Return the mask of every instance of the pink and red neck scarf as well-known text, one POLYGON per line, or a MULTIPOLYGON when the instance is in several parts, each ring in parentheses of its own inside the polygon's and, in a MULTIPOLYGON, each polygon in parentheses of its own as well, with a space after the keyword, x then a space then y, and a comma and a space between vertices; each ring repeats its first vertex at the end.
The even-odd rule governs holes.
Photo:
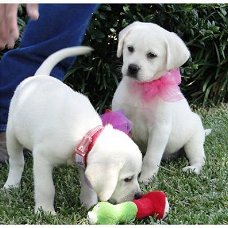
POLYGON ((179 68, 170 71, 161 76, 159 79, 148 82, 141 82, 135 81, 134 80, 132 89, 140 92, 142 97, 143 101, 148 102, 152 100, 157 96, 158 96, 163 100, 169 102, 173 102, 178 101, 184 99, 184 97, 181 92, 179 86, 181 82, 181 77, 179 68))

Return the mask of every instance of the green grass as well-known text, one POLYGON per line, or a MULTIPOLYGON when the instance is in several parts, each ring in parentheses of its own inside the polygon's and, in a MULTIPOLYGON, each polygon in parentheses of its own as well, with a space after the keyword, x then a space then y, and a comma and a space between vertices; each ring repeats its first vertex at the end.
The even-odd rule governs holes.
MULTIPOLYGON (((135 221, 133 224, 228 224, 228 153, 228 105, 222 105, 219 107, 215 107, 208 109, 197 109, 197 112, 202 116, 205 128, 212 128, 212 133, 206 138, 205 148, 207 159, 202 173, 198 176, 191 173, 183 173, 182 168, 187 165, 187 160, 184 158, 166 163, 162 164, 158 175, 150 185, 146 187, 142 187, 144 192, 157 189, 165 191, 168 197, 170 204, 170 212, 164 221, 159 222, 150 217, 140 221, 135 221)), ((58 212, 57 216, 53 216, 42 214, 37 215, 33 213, 34 202, 33 193, 32 160, 30 156, 26 161, 26 165, 22 180, 21 187, 8 192, 0 191, 0 224, 88 224, 86 219, 87 211, 79 202, 79 181, 77 177, 77 169, 70 167, 59 167, 54 172, 54 180, 56 187, 56 207, 58 212)), ((3 186, 8 174, 8 169, 7 165, 0 166, 0 187, 3 186)))

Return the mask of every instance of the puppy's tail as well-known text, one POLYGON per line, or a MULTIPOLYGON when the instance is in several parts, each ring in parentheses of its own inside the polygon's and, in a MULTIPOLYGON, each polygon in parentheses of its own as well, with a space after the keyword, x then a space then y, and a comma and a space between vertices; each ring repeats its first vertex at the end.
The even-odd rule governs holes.
POLYGON ((91 47, 83 46, 77 46, 79 47, 75 47, 65 48, 58 51, 49 56, 41 65, 36 72, 35 75, 50 75, 50 74, 52 70, 59 62, 68 57, 83 55, 89 53, 93 50, 91 47))

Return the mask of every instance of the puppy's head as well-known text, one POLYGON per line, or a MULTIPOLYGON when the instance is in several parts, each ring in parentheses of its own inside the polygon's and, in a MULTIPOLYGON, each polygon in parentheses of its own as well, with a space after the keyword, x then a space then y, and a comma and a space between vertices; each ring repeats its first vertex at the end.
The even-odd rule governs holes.
POLYGON ((85 173, 86 176, 101 201, 105 201, 112 200, 118 203, 125 201, 131 200, 138 197, 141 191, 137 179, 139 174, 141 170, 142 162, 142 156, 140 151, 136 144, 124 133, 118 130, 113 129, 113 127, 109 125, 105 127, 102 133, 98 138, 92 150, 88 155, 87 166, 85 173))
POLYGON ((164 73, 168 71, 179 67, 185 63, 189 59, 190 54, 186 46, 182 40, 174 33, 170 32, 155 24, 151 23, 134 22, 122 30, 119 34, 119 39, 117 51, 117 57, 120 57, 123 53, 123 59, 122 74, 143 82, 150 81, 157 79, 164 73))

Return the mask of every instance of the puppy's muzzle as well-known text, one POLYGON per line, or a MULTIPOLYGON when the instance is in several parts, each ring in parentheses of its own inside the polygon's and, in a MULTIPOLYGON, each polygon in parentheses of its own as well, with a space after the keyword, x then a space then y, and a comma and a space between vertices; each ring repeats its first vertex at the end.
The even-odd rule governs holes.
POLYGON ((133 78, 137 78, 138 70, 139 72, 140 68, 138 65, 134 64, 130 64, 128 67, 128 71, 127 74, 128 76, 133 78))
POLYGON ((142 193, 141 192, 137 192, 134 196, 134 199, 140 199, 142 195, 142 193))

